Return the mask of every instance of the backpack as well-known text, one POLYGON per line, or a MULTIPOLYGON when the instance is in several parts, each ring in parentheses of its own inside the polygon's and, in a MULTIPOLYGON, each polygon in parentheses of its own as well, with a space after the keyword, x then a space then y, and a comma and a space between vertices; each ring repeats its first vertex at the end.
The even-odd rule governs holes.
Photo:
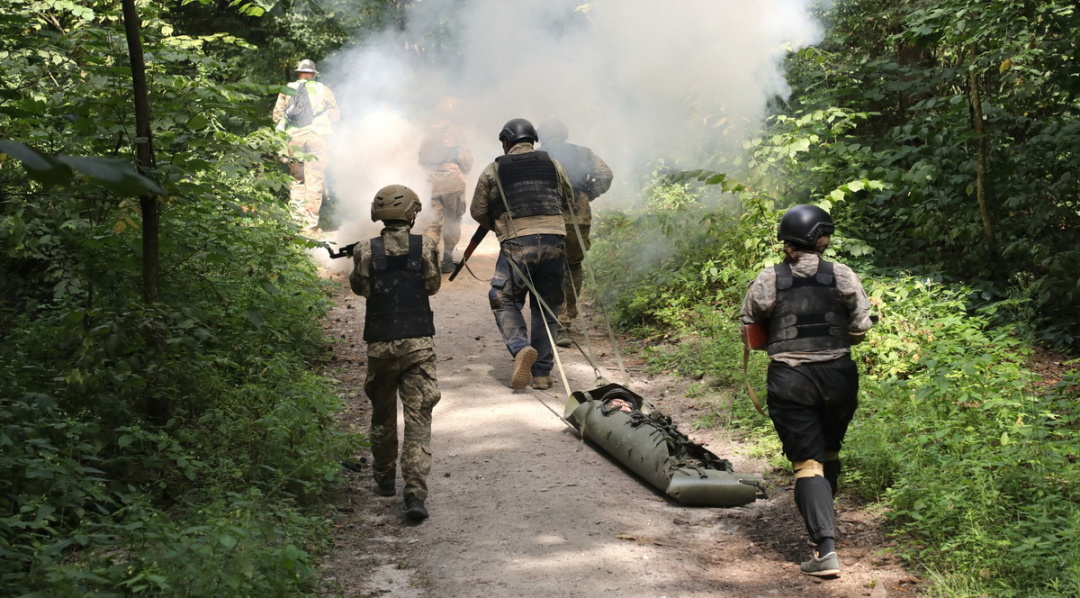
POLYGON ((306 82, 301 82, 297 89, 296 94, 289 99, 284 111, 284 115, 288 123, 293 126, 300 127, 306 127, 312 123, 314 115, 307 88, 306 82))

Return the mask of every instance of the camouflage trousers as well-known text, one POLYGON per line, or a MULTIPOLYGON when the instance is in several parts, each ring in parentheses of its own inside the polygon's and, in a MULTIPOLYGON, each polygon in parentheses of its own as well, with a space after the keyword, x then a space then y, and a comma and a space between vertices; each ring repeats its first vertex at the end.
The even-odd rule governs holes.
POLYGON ((405 496, 412 495, 422 500, 426 499, 428 492, 426 479, 431 469, 432 459, 430 446, 432 410, 442 397, 437 385, 435 352, 431 349, 423 349, 393 358, 378 358, 369 356, 365 391, 372 405, 370 436, 374 475, 377 480, 396 475, 398 456, 397 404, 400 397, 404 418, 404 434, 400 457, 405 496))
POLYGON ((579 240, 577 231, 572 224, 568 224, 565 242, 565 247, 567 270, 563 285, 564 295, 564 307, 558 318, 560 326, 565 329, 570 329, 571 323, 578 315, 577 301, 583 288, 584 276, 583 263, 586 253, 591 245, 589 225, 578 225, 577 229, 580 230, 581 239, 579 240))
POLYGON ((460 241, 461 235, 461 221, 466 208, 465 191, 459 191, 432 196, 431 206, 434 216, 425 234, 435 239, 437 244, 441 247, 443 263, 452 261, 454 250, 460 241))
POLYGON ((305 227, 315 227, 318 223, 319 213, 325 189, 325 175, 327 159, 327 144, 323 137, 312 131, 302 131, 291 136, 288 143, 290 162, 290 169, 293 175, 293 181, 290 192, 290 206, 297 223, 305 227), (310 156, 309 160, 300 160, 304 156, 310 156))

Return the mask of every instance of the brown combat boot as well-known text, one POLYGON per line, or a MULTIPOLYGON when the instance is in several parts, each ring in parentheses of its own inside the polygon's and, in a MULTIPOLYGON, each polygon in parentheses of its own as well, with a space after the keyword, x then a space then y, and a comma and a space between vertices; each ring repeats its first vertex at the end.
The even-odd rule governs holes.
POLYGON ((538 356, 537 350, 531 346, 526 346, 515 355, 513 373, 511 381, 511 389, 518 390, 524 389, 532 379, 531 372, 531 368, 536 361, 538 356))
POLYGON ((552 376, 534 376, 532 379, 532 388, 539 390, 544 390, 549 389, 553 386, 552 376))

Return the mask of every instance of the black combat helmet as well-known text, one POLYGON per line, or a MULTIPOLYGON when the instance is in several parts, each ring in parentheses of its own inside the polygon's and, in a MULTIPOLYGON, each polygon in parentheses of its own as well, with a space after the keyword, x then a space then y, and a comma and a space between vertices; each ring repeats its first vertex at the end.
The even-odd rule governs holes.
POLYGON ((535 143, 538 139, 537 133, 532 123, 525 119, 521 118, 515 118, 506 123, 499 135, 499 140, 503 142, 508 142, 512 145, 524 141, 528 141, 535 143))
POLYGON ((565 142, 568 138, 568 127, 563 121, 556 119, 551 119, 541 123, 538 129, 539 137, 542 143, 550 143, 556 141, 561 141, 565 142))
POLYGON ((798 245, 813 248, 821 236, 830 235, 834 232, 835 228, 830 216, 825 210, 813 205, 799 204, 786 211, 779 224, 777 236, 779 240, 792 242, 798 245))

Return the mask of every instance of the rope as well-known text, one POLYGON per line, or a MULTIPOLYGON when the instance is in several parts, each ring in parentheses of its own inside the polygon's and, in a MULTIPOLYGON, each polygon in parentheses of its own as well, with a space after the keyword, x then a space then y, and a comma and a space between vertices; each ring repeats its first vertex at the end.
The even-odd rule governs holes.
MULTIPOLYGON (((596 303, 608 333, 610 343, 615 356, 619 371, 622 376, 622 384, 627 385, 629 380, 614 333, 612 325, 602 301, 597 296, 596 303)), ((574 230, 583 253, 585 253, 584 240, 575 212, 571 210, 571 218, 574 230)), ((593 367, 599 381, 603 379, 590 356, 594 355, 590 336, 586 330, 585 336, 590 355, 583 355, 593 367)), ((586 267, 584 260, 582 260, 582 269, 588 277, 592 288, 597 288, 595 276, 591 266, 586 267)), ((580 298, 577 294, 577 290, 571 281, 571 288, 576 300, 580 298)), ((581 347, 574 341, 575 346, 581 351, 581 347)))

